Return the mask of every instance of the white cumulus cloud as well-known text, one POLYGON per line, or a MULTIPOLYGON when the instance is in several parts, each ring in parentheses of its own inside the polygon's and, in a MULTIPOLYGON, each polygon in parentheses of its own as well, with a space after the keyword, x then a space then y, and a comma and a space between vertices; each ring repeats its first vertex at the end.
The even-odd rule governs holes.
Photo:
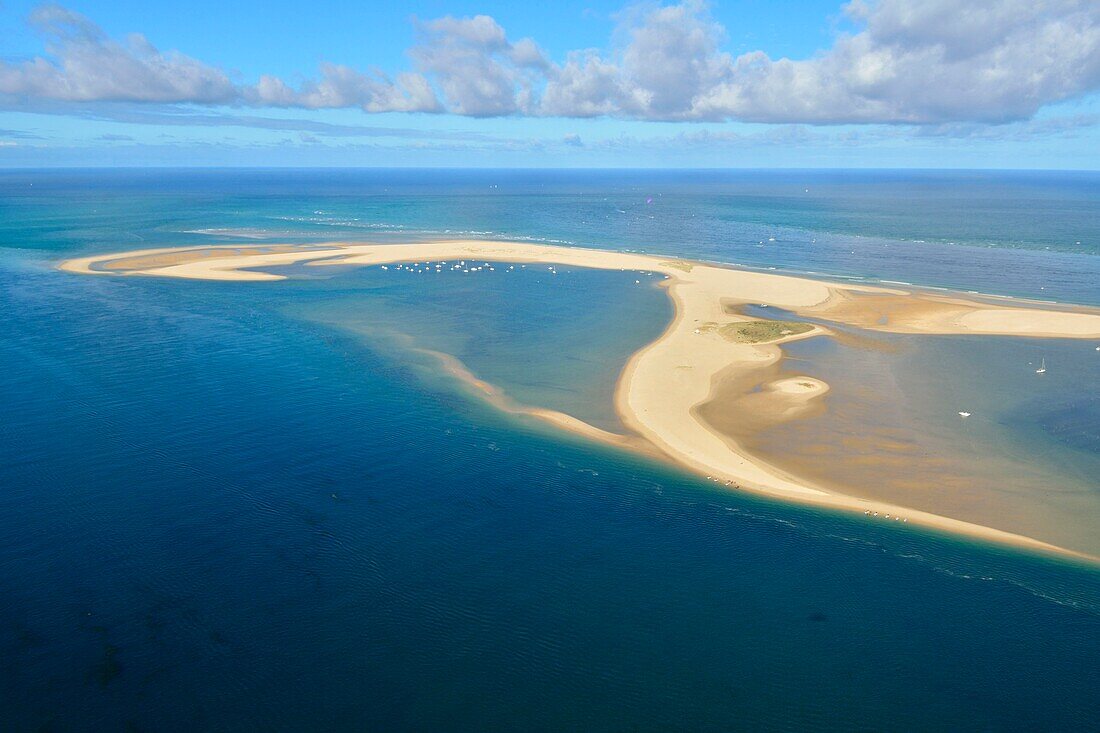
POLYGON ((319 79, 304 82, 296 90, 277 77, 263 75, 256 85, 235 85, 224 71, 175 51, 161 52, 140 34, 131 34, 123 43, 107 37, 97 25, 80 14, 53 4, 37 8, 30 16, 30 24, 44 36, 49 57, 39 57, 20 63, 0 62, 0 93, 11 97, 79 102, 111 101, 210 104, 252 104, 262 106, 318 108, 333 107, 360 107, 368 112, 441 111, 441 107, 427 79, 411 71, 398 74, 394 82, 381 72, 364 73, 336 64, 322 64, 319 79))
POLYGON ((871 5, 856 1, 845 7, 850 17, 864 25, 858 33, 841 36, 830 50, 810 60, 771 59, 761 51, 735 58, 724 81, 700 91, 692 104, 697 115, 769 122, 893 122, 930 123, 959 120, 997 122, 1028 118, 1043 106, 1096 90, 1100 85, 1100 4, 1092 0, 990 0, 963 4, 952 0, 881 0, 871 5))
POLYGON ((419 70, 432 78, 442 91, 451 112, 473 116, 491 116, 530 112, 535 85, 552 66, 534 40, 523 39, 513 44, 506 37, 504 29, 490 16, 479 15, 471 18, 454 18, 449 16, 417 24, 421 39, 409 52, 419 70))
POLYGON ((347 66, 328 63, 320 65, 320 79, 305 81, 295 90, 280 78, 268 75, 262 76, 256 85, 241 89, 240 94, 243 101, 257 106, 296 107, 311 109, 359 107, 368 112, 435 112, 443 110, 428 82, 421 74, 405 72, 398 75, 396 83, 380 71, 365 74, 347 66))
POLYGON ((333 63, 322 64, 316 77, 293 85, 280 78, 263 74, 255 84, 234 83, 225 71, 174 51, 162 52, 136 33, 123 41, 110 39, 86 17, 52 4, 33 12, 30 22, 45 36, 46 54, 23 62, 0 62, 0 98, 79 102, 113 101, 310 108, 359 108, 367 112, 445 112, 476 117, 517 115, 687 121, 739 121, 808 124, 896 123, 935 125, 950 123, 1000 123, 1029 119, 1042 107, 1100 90, 1100 2, 1096 0, 853 0, 842 8, 855 30, 837 35, 831 46, 803 59, 773 58, 764 49, 735 56, 722 48, 727 34, 702 0, 685 0, 679 4, 634 6, 620 13, 613 42, 605 49, 575 49, 554 61, 532 38, 512 39, 495 19, 486 15, 416 20, 417 41, 408 53, 415 67, 392 74, 333 63))
POLYGON ((30 16, 30 23, 47 37, 47 50, 57 61, 52 61, 41 57, 15 64, 0 62, 0 93, 70 101, 119 101, 225 103, 235 99, 236 89, 224 72, 176 52, 161 53, 141 34, 131 34, 124 43, 111 40, 94 24, 79 14, 53 4, 37 8, 30 16))
POLYGON ((1027 118, 1046 105, 1100 89, 1100 4, 1094 0, 987 0, 969 3, 947 0, 852 2, 843 9, 859 27, 858 33, 840 35, 830 48, 807 60, 774 59, 761 50, 734 57, 720 49, 725 33, 702 2, 689 0, 681 4, 626 13, 623 45, 604 53, 589 52, 571 57, 548 80, 540 112, 564 116, 608 115, 660 120, 729 120, 807 123, 932 123, 951 121, 1000 122, 1027 118))

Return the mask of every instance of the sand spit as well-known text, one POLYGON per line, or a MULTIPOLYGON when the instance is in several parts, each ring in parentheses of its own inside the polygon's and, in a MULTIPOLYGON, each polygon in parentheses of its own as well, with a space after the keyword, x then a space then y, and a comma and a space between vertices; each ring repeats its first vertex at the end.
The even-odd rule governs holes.
MULTIPOLYGON (((848 510, 1040 550, 1083 556, 1038 540, 935 514, 852 497, 814 485, 750 454, 728 436, 716 432, 699 417, 695 409, 709 400, 720 380, 764 375, 782 358, 781 344, 830 332, 827 327, 760 329, 760 318, 738 315, 739 306, 766 305, 805 317, 885 332, 923 334, 976 334, 1071 338, 1100 338, 1100 312, 1003 299, 995 303, 959 295, 939 295, 913 289, 830 282, 788 275, 750 271, 636 253, 507 242, 456 240, 409 244, 340 243, 307 246, 209 247, 146 250, 68 260, 59 266, 64 271, 103 276, 148 276, 203 280, 273 282, 287 278, 261 269, 284 266, 363 266, 415 262, 488 261, 659 273, 676 308, 673 320, 658 339, 635 353, 626 364, 616 389, 616 405, 624 424, 637 437, 609 434, 563 413, 518 406, 445 355, 438 355, 446 368, 503 410, 534 416, 591 439, 637 449, 640 439, 664 456, 723 485, 802 502, 848 510)), ((794 416, 827 392, 828 384, 798 376, 768 382, 760 406, 794 416)))

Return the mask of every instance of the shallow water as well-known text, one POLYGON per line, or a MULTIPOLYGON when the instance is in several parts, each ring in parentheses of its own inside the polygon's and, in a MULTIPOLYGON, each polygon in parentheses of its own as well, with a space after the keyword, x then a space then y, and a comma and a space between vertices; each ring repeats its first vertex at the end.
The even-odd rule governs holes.
MULTIPOLYGON (((624 432, 613 405, 614 390, 625 361, 636 351, 658 337, 672 317, 672 307, 666 294, 655 286, 663 276, 559 267, 511 265, 478 261, 479 271, 455 270, 457 263, 452 261, 439 271, 423 266, 351 268, 323 285, 317 285, 310 304, 287 306, 292 315, 364 336, 383 351, 399 351, 406 360, 410 349, 437 351, 459 359, 475 376, 498 387, 519 404, 562 411, 607 431, 624 432)), ((304 267, 290 273, 296 277, 304 267)))
POLYGON ((1100 377, 1100 355, 1090 341, 953 336, 940 337, 876 334, 847 328, 841 338, 819 337, 786 345, 778 374, 788 376, 806 375, 827 381, 831 389, 812 412, 776 426, 751 431, 721 406, 734 395, 720 397, 702 413, 771 463, 846 493, 929 511, 1011 531, 1100 556, 1097 518, 1100 514, 1100 408, 1088 386, 1100 377), (1048 371, 1036 373, 1045 358, 1048 371))
MULTIPOLYGON (((753 262, 870 276, 889 270, 1028 294, 1040 284, 1069 300, 1096 301, 1094 255, 1041 251, 1066 220, 1025 244, 936 245, 955 259, 923 261, 924 244, 889 241, 897 262, 871 237, 855 259, 827 254, 861 241, 842 230, 821 254, 782 228, 789 211, 764 201, 750 223, 736 180, 725 191, 643 174, 525 174, 523 195, 484 194, 494 173, 457 179, 430 172, 384 174, 246 173, 4 173, 0 198, 0 636, 0 692, 6 729, 218 729, 687 730, 1084 729, 1100 715, 1093 682, 1100 670, 1100 573, 1093 567, 733 494, 680 473, 492 410, 434 371, 410 365, 346 330, 302 318, 302 308, 364 298, 366 288, 334 280, 239 284, 73 276, 51 268, 66 253, 212 241, 183 230, 241 228, 271 238, 351 231, 327 224, 274 222, 328 210, 427 229, 434 223, 546 239, 571 238, 722 259, 751 259, 754 230, 776 230, 784 244, 753 262), (679 215, 603 225, 582 218, 618 203, 646 207, 638 192, 676 186, 679 215), (709 222, 705 237, 688 220, 693 212, 709 222)), ((1063 410, 1005 410, 997 429, 1059 435, 1066 451, 1092 450, 1089 407, 1074 401, 1063 410)), ((579 322, 580 293, 547 323, 562 336, 601 328, 601 313, 579 322)), ((1080 181, 1044 187, 1043 180, 1027 182, 1072 210, 1080 181)), ((662 294, 628 286, 643 313, 662 294)), ((760 185, 795 187, 796 182, 772 176, 760 185)), ((1048 355, 1049 377, 1068 362, 1048 355)), ((648 314, 622 344, 645 334, 648 314)), ((860 211, 837 196, 828 207, 860 211)))

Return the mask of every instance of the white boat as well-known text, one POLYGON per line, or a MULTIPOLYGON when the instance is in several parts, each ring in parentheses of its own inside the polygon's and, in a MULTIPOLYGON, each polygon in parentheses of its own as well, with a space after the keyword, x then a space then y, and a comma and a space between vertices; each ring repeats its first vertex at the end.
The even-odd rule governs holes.
POLYGON ((970 412, 969 412, 962 411, 958 412, 958 415, 964 418, 971 416, 970 412))
POLYGON ((1040 368, 1039 368, 1035 370, 1037 374, 1042 374, 1046 373, 1045 360, 1045 358, 1043 358, 1041 364, 1040 368))

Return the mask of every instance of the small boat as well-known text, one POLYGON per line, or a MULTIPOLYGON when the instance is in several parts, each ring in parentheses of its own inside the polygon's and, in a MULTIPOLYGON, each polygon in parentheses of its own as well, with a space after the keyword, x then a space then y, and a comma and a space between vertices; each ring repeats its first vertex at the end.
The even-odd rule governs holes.
POLYGON ((1035 370, 1037 374, 1042 374, 1046 373, 1045 360, 1045 358, 1043 358, 1041 364, 1040 368, 1039 368, 1035 370))
POLYGON ((964 418, 971 416, 970 412, 969 412, 962 411, 958 412, 958 415, 964 418))

